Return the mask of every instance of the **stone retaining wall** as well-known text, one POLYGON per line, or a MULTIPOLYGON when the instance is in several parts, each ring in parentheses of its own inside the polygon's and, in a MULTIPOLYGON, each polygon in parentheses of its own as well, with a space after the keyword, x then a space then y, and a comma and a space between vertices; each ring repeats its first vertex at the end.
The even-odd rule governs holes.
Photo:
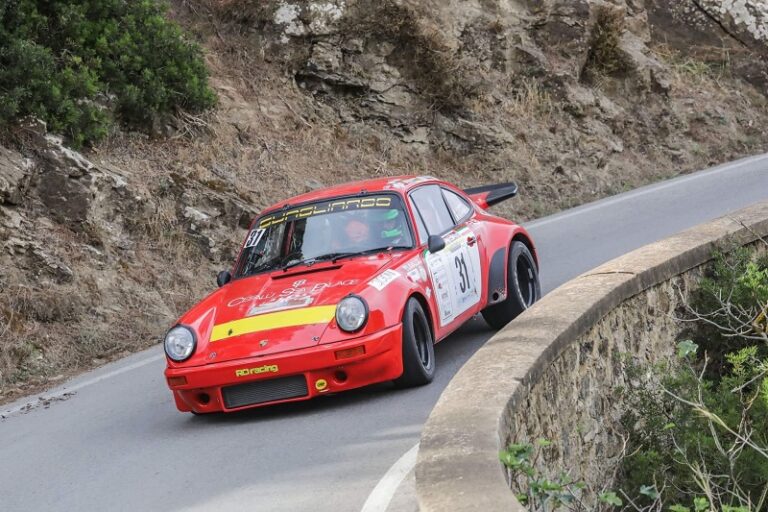
POLYGON ((608 263, 569 282, 548 295, 486 343, 455 376, 433 410, 423 431, 416 470, 416 488, 421 511, 525 511, 509 488, 504 469, 498 459, 498 451, 512 441, 549 438, 557 445, 548 463, 595 487, 610 480, 610 471, 621 447, 615 427, 621 416, 621 405, 612 394, 612 389, 624 381, 621 357, 627 353, 639 361, 653 362, 672 355, 679 328, 672 315, 717 247, 749 244, 768 234, 768 203, 760 204, 640 249, 608 263))

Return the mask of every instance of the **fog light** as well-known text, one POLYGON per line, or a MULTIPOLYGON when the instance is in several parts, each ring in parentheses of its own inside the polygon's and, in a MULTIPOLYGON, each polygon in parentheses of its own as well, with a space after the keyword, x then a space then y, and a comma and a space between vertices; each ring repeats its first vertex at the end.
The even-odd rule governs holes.
POLYGON ((366 346, 362 345, 352 348, 335 351, 335 357, 338 361, 338 359, 344 359, 366 354, 365 347, 366 346))
POLYGON ((206 393, 200 393, 198 396, 198 401, 203 405, 207 405, 210 401, 210 395, 206 393))
POLYGON ((347 376, 346 372, 339 370, 334 373, 334 379, 337 383, 342 384, 347 381, 348 376, 347 376))
POLYGON ((187 384, 187 380, 185 376, 177 376, 175 377, 168 377, 168 383, 170 387, 186 385, 187 384))

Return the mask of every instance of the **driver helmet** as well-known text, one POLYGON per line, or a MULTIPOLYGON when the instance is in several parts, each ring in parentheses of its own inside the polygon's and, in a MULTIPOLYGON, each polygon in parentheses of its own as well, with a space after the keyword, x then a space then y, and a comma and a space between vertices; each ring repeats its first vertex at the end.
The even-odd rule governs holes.
POLYGON ((375 218, 380 225, 381 231, 381 240, 396 240, 403 236, 403 229, 400 212, 398 209, 383 209, 375 212, 375 218))

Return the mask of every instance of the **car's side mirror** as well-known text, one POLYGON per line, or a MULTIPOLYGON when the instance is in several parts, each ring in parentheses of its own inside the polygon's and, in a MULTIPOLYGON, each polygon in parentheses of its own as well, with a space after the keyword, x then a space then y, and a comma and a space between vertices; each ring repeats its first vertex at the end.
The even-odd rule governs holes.
POLYGON ((428 239, 428 248, 431 253, 436 253, 444 249, 446 245, 444 239, 437 235, 430 235, 428 239))
POLYGON ((219 287, 223 286, 228 283, 231 279, 231 275, 229 271, 224 270, 224 271, 219 272, 217 276, 217 284, 219 287))

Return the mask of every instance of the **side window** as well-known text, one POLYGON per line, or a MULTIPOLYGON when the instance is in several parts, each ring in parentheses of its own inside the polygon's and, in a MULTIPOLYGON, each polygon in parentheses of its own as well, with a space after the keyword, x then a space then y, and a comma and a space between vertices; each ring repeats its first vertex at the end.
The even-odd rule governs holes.
POLYGON ((416 225, 420 242, 422 243, 426 243, 429 235, 426 227, 418 210, 414 207, 414 217, 416 220, 416 225))
POLYGON ((459 195, 447 189, 442 189, 447 204, 457 223, 463 221, 469 214, 471 210, 471 206, 459 195))
POLYGON ((429 235, 439 235, 453 228, 454 224, 442 195, 440 186, 434 185, 429 185, 414 190, 410 195, 415 206, 425 225, 429 235))

